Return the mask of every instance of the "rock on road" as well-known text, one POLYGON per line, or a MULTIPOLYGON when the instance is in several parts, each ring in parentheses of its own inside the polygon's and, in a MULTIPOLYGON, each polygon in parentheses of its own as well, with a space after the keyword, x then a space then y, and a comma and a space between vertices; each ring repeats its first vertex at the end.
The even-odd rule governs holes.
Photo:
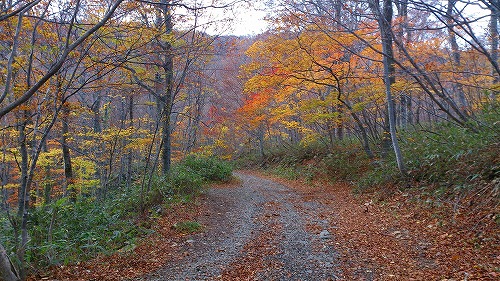
POLYGON ((212 188, 207 191, 205 197, 210 208, 200 221, 207 227, 204 232, 187 236, 184 242, 177 247, 182 254, 182 259, 166 264, 163 268, 134 280, 158 281, 163 280, 338 280, 340 275, 336 250, 331 245, 334 238, 327 229, 332 229, 328 222, 315 216, 322 205, 315 201, 310 202, 303 200, 297 192, 290 188, 273 181, 244 173, 235 173, 242 183, 233 187, 212 188))

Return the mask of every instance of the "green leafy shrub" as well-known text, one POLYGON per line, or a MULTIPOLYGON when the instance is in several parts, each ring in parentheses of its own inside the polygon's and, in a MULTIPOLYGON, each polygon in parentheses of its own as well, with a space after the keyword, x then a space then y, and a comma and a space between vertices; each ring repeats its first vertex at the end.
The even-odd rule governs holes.
POLYGON ((173 225, 173 228, 177 231, 181 233, 187 233, 185 234, 193 233, 197 232, 203 229, 203 227, 199 222, 193 221, 183 221, 185 222, 180 222, 173 225))
POLYGON ((430 193, 438 197, 455 196, 461 193, 467 192, 477 184, 486 181, 490 181, 500 176, 500 167, 498 155, 500 155, 500 147, 498 143, 499 131, 495 129, 498 124, 500 113, 492 111, 488 111, 477 117, 479 122, 473 125, 481 124, 475 132, 468 128, 459 127, 449 123, 434 124, 400 132, 401 149, 408 169, 409 178, 405 179, 398 173, 396 162, 392 154, 376 168, 369 171, 357 181, 358 188, 362 189, 373 186, 382 185, 389 183, 397 183, 403 180, 412 180, 412 186, 428 187, 430 193))
POLYGON ((395 163, 392 159, 385 161, 381 161, 377 163, 377 166, 373 167, 365 172, 359 175, 358 179, 353 180, 355 184, 355 192, 362 192, 373 187, 384 187, 389 184, 397 183, 404 179, 397 168, 395 163))
POLYGON ((179 169, 183 169, 187 172, 190 172, 195 174, 207 181, 227 181, 231 179, 232 173, 232 168, 229 162, 221 160, 215 157, 199 156, 191 155, 183 159, 179 164, 179 169))
POLYGON ((143 230, 135 225, 132 219, 127 219, 123 217, 122 207, 112 200, 97 203, 94 199, 83 199, 73 203, 68 202, 67 197, 52 203, 32 210, 30 225, 30 234, 31 240, 27 249, 27 261, 41 267, 49 265, 64 264, 87 259, 99 253, 111 253, 131 242, 143 230))
POLYGON ((190 194, 197 193, 201 188, 205 180, 205 178, 201 175, 195 171, 184 165, 180 164, 181 165, 174 166, 170 172, 166 180, 165 185, 173 191, 173 194, 190 194))
POLYGON ((300 170, 293 166, 278 165, 269 169, 270 173, 271 173, 285 179, 292 180, 296 180, 300 178, 301 176, 300 170))
POLYGON ((331 180, 350 181, 357 180, 369 170, 371 165, 370 160, 363 151, 359 147, 352 145, 348 146, 338 146, 331 150, 332 151, 322 158, 321 165, 324 169, 323 170, 331 180))
MULTIPOLYGON (((159 214, 153 214, 154 210, 148 213, 149 209, 167 202, 178 200, 188 200, 198 193, 206 182, 213 181, 225 181, 230 179, 232 174, 232 168, 229 164, 214 157, 201 157, 191 156, 172 166, 170 173, 166 176, 152 175, 148 178, 140 179, 128 188, 117 186, 108 190, 106 197, 99 200, 89 194, 80 195, 74 203, 67 198, 63 198, 50 203, 31 208, 28 228, 30 240, 26 247, 26 262, 33 268, 42 269, 52 265, 68 264, 88 259, 99 254, 110 254, 119 250, 134 248, 137 237, 151 231, 141 226, 148 224, 142 221, 138 223, 137 218, 147 213, 150 217, 159 214)), ((0 226, 2 230, 0 241, 6 248, 10 256, 15 258, 16 240, 12 224, 3 213, 0 217, 0 226)), ((176 229, 181 232, 191 233, 201 230, 202 226, 196 222, 184 222, 177 225, 176 229)))
POLYGON ((268 154, 264 160, 268 164, 272 166, 277 164, 285 166, 292 166, 300 164, 309 161, 307 160, 322 158, 328 151, 327 147, 321 144, 316 142, 305 144, 298 144, 292 145, 285 147, 281 147, 270 150, 268 154))
POLYGON ((497 157, 500 152, 498 145, 498 134, 493 130, 483 129, 476 133, 464 128, 446 125, 442 125, 432 131, 428 130, 422 131, 417 131, 404 136, 411 141, 405 144, 403 149, 409 172, 413 179, 424 182, 439 182, 460 185, 466 184, 476 180, 487 180, 499 176, 498 161, 497 157))

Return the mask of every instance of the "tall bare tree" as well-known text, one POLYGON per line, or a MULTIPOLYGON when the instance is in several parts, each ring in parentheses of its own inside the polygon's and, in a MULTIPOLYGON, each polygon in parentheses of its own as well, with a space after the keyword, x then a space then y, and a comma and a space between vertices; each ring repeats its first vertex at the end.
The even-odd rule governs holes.
POLYGON ((392 0, 383 0, 382 7, 379 0, 372 0, 369 2, 372 12, 374 13, 378 23, 382 44, 384 72, 384 79, 387 107, 387 111, 391 142, 396 158, 398 169, 402 174, 406 174, 406 169, 398 142, 396 131, 395 111, 392 93, 391 86, 395 81, 395 69, 394 62, 392 21, 393 19, 393 4, 392 0))

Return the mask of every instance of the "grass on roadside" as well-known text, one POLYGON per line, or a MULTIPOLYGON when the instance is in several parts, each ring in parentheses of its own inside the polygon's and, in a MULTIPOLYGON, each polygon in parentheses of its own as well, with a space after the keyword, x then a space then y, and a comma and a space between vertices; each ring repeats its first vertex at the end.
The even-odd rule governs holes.
POLYGON ((431 126, 415 126, 409 130, 399 132, 399 139, 405 162, 408 168, 409 177, 404 177, 399 174, 394 156, 390 155, 385 159, 377 160, 375 165, 366 156, 359 144, 340 144, 332 148, 315 144, 308 146, 297 145, 292 148, 273 149, 268 152, 266 157, 260 160, 262 165, 268 172, 287 179, 310 181, 314 179, 319 179, 333 181, 347 181, 353 183, 358 191, 383 189, 392 186, 420 188, 424 194, 443 200, 459 196, 463 197, 475 190, 487 187, 488 191, 480 190, 494 196, 498 201, 500 170, 500 149, 498 125, 500 121, 498 109, 493 108, 478 116, 480 126, 477 132, 447 123, 435 124, 431 126))
POLYGON ((180 233, 187 234, 198 232, 202 230, 203 228, 203 224, 202 226, 199 222, 193 221, 182 221, 184 222, 180 222, 173 225, 173 228, 180 233))
MULTIPOLYGON (((32 208, 28 225, 30 241, 26 248, 26 262, 34 270, 45 270, 48 266, 68 264, 86 260, 100 254, 108 255, 125 248, 134 248, 138 237, 153 232, 151 228, 154 220, 160 216, 163 210, 168 210, 168 205, 177 202, 188 203, 200 192, 204 185, 213 182, 222 182, 231 180, 232 168, 229 164, 214 157, 206 157, 190 156, 173 166, 170 174, 166 176, 153 175, 151 180, 143 181, 151 186, 141 185, 142 181, 138 181, 130 188, 119 187, 109 192, 105 199, 99 199, 89 195, 81 196, 73 203, 67 198, 61 198, 50 203, 32 208)), ((0 241, 11 254, 15 246, 16 240, 12 225, 6 217, 0 217, 0 224, 2 231, 0 241)), ((176 229, 181 232, 193 232, 201 230, 202 226, 196 222, 185 222, 178 225, 176 229)), ((16 261, 13 253, 11 257, 16 261)))

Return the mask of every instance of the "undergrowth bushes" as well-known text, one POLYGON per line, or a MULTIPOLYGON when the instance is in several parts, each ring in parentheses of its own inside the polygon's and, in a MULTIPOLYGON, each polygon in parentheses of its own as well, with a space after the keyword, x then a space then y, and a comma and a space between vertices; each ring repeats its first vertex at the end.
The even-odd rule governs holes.
POLYGON ((64 198, 43 207, 34 209, 32 214, 31 241, 28 247, 28 262, 42 268, 47 265, 64 264, 80 260, 84 260, 99 253, 109 254, 128 244, 134 243, 134 238, 148 230, 136 226, 132 219, 124 217, 124 205, 114 204, 111 199, 98 203, 91 199, 83 199, 71 204, 64 198))
MULTIPOLYGON (((407 130, 399 132, 399 139, 405 162, 408 168, 408 176, 402 176, 399 172, 394 158, 391 153, 386 159, 369 160, 359 144, 340 144, 330 148, 316 144, 311 147, 298 145, 292 148, 272 149, 262 161, 264 168, 274 174, 289 179, 325 179, 333 181, 348 181, 354 183, 358 191, 390 185, 431 189, 436 189, 440 196, 454 196, 459 192, 490 182, 500 177, 500 150, 498 125, 500 121, 498 110, 492 109, 477 117, 479 126, 476 131, 446 123, 427 125, 417 125, 407 130)), ((376 151, 377 145, 372 144, 372 148, 376 151)))
POLYGON ((438 181, 462 183, 478 179, 484 179, 491 178, 496 173, 498 177, 498 158, 499 150, 497 141, 498 136, 491 130, 486 130, 475 133, 462 128, 444 126, 432 133, 420 134, 412 134, 409 138, 410 142, 406 144, 405 154, 410 172, 411 176, 416 180, 434 182, 438 181))
POLYGON ((353 145, 345 147, 337 146, 333 152, 327 154, 321 161, 321 166, 325 168, 323 170, 327 174, 329 179, 337 181, 353 181, 359 179, 366 171, 370 169, 370 160, 360 148, 353 145))
POLYGON ((377 167, 371 169, 359 180, 357 186, 363 189, 373 186, 405 182, 405 186, 422 187, 443 190, 440 194, 444 195, 448 193, 452 196, 461 188, 471 188, 475 185, 481 185, 500 177, 500 149, 498 124, 499 115, 494 111, 484 113, 481 117, 481 127, 475 132, 467 128, 458 127, 448 123, 443 123, 432 126, 426 126, 416 127, 412 130, 401 132, 399 137, 404 159, 408 169, 408 177, 402 177, 398 172, 395 159, 392 155, 377 167))
POLYGON ((164 197, 168 197, 172 195, 196 195, 201 189, 204 184, 211 182, 222 182, 230 180, 232 176, 232 165, 226 161, 223 161, 215 157, 211 157, 191 155, 182 160, 177 165, 173 166, 168 176, 157 178, 153 188, 159 189, 164 197))
POLYGON ((177 167, 187 170, 199 176, 206 181, 227 181, 231 178, 232 172, 232 168, 230 164, 215 157, 204 157, 191 155, 182 160, 177 167))
MULTIPOLYGON (((161 209, 161 204, 170 204, 181 197, 185 202, 200 192, 204 184, 214 181, 226 181, 231 178, 232 168, 229 164, 214 157, 204 157, 190 156, 173 166, 169 175, 165 176, 160 176, 153 174, 151 178, 137 180, 131 188, 121 187, 110 191, 105 199, 97 199, 88 195, 78 197, 76 202, 72 202, 66 197, 47 204, 31 208, 30 221, 28 226, 30 241, 26 247, 26 262, 33 268, 43 269, 48 266, 66 264, 88 259, 98 254, 110 254, 124 248, 134 248, 136 237, 152 232, 149 228, 150 224, 144 222, 144 214, 151 216, 159 216, 157 209, 161 209)), ((15 248, 17 234, 13 233, 12 225, 6 217, 0 217, 0 224, 2 231, 0 242, 10 251, 15 248)), ((188 231, 192 231, 201 227, 193 223, 183 227, 188 231)), ((17 218, 13 215, 12 221, 17 218)))
POLYGON ((274 150, 271 155, 266 158, 265 162, 270 172, 284 178, 292 180, 303 179, 310 181, 316 178, 321 178, 333 181, 339 180, 342 181, 349 181, 357 179, 368 169, 370 162, 364 153, 356 145, 339 145, 332 148, 317 144, 312 147, 300 145, 295 146, 291 149, 274 150))

